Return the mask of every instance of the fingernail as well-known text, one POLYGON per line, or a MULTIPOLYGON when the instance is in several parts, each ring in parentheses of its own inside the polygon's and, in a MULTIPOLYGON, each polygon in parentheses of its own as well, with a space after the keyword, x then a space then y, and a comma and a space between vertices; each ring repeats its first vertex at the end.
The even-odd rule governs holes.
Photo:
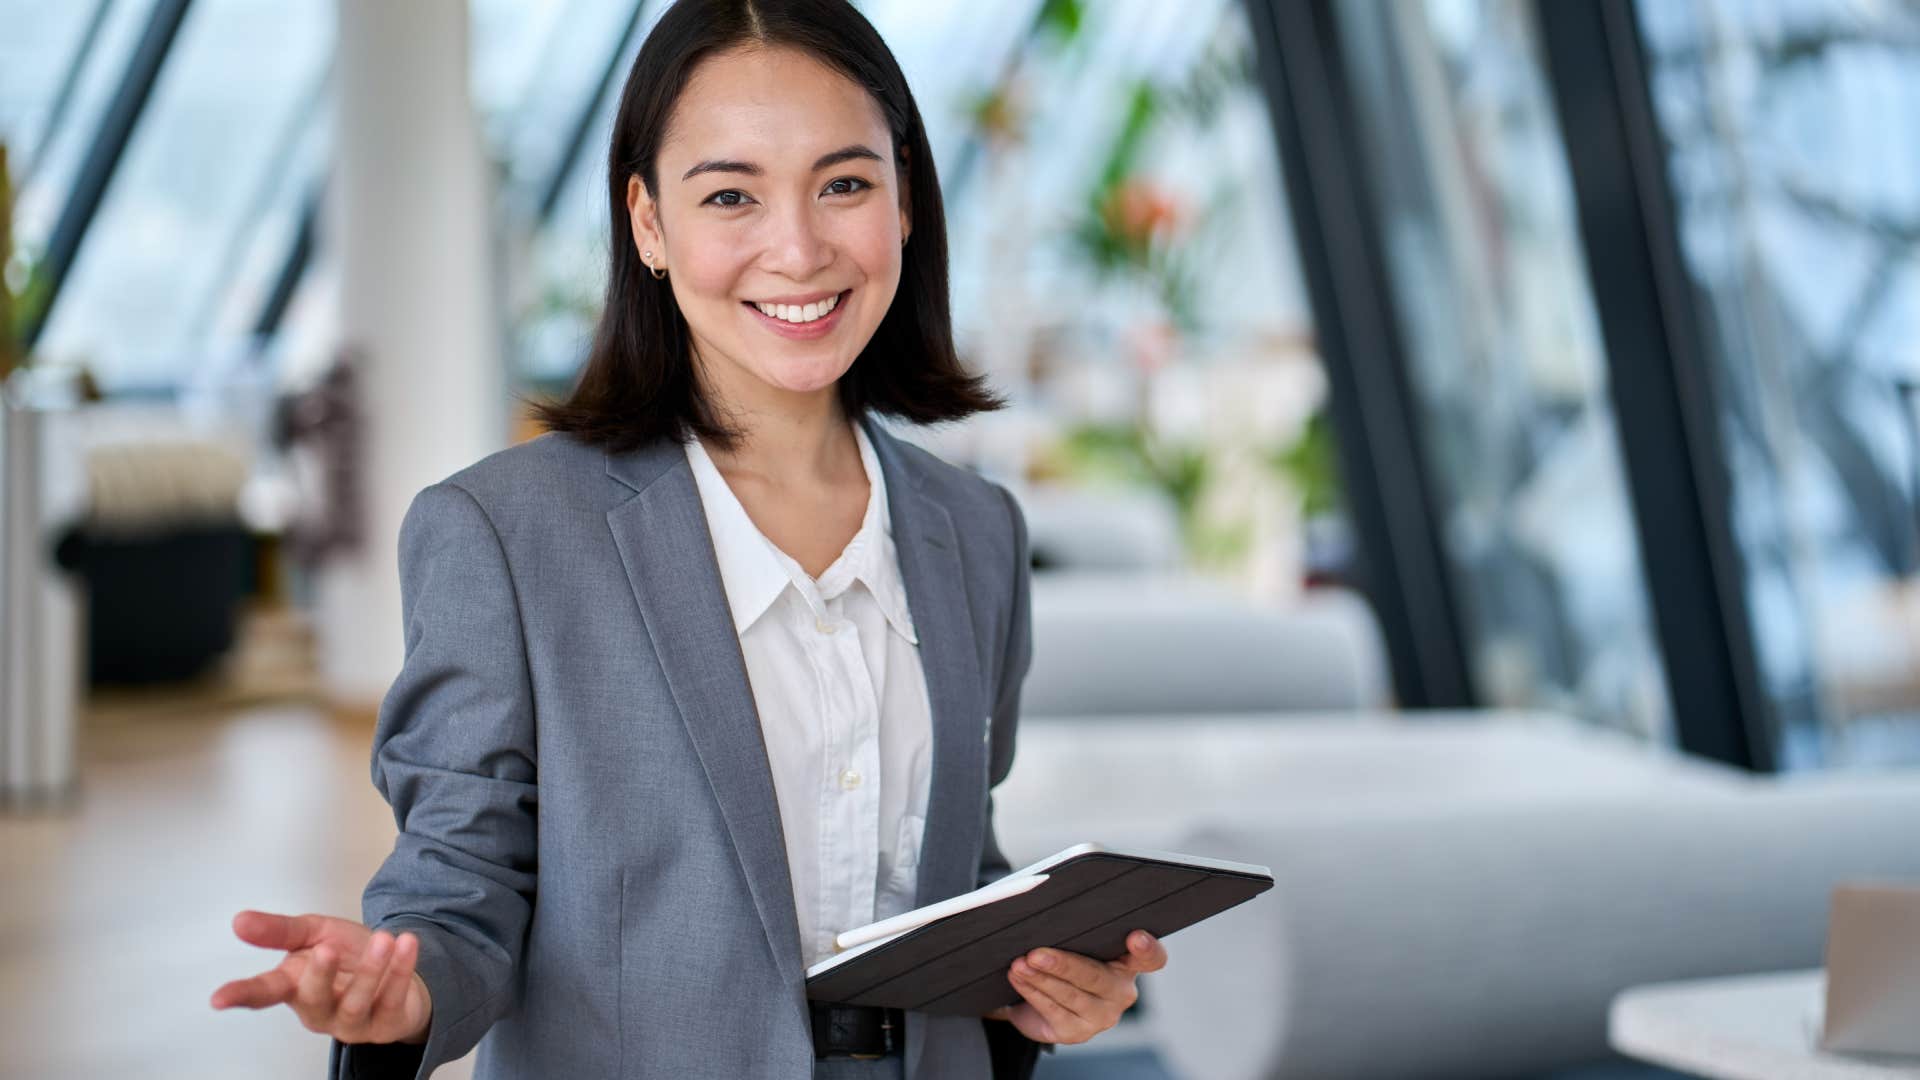
POLYGON ((1035 966, 1045 969, 1049 969, 1055 967, 1055 960, 1050 954, 1044 953, 1040 953, 1034 959, 1035 966))

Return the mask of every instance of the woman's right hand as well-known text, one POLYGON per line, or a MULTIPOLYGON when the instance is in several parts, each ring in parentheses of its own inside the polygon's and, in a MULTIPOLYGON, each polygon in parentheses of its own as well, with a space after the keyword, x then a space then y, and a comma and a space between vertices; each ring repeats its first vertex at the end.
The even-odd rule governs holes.
POLYGON ((412 932, 371 931, 359 922, 315 914, 288 916, 244 910, 233 919, 233 930, 243 942, 287 953, 277 967, 254 977, 228 982, 215 991, 210 1002, 216 1010, 239 1006, 256 1009, 288 1004, 309 1030, 349 1043, 425 1043, 433 1008, 426 984, 415 971, 419 941, 412 932))

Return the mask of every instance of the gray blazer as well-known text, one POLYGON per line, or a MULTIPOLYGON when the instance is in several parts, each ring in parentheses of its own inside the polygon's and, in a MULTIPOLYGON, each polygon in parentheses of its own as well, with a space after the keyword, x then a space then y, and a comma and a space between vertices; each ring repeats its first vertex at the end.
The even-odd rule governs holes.
MULTIPOLYGON (((394 849, 365 888, 362 913, 368 926, 415 932, 435 1012, 425 1047, 332 1045, 330 1076, 422 1077, 480 1044, 476 1080, 541 1077, 741 1080, 810 1077, 814 1063, 801 953, 780 817, 753 699, 694 481, 681 447, 669 439, 616 455, 552 432, 489 457, 418 493, 402 525, 399 554, 405 627, 405 664, 380 707, 371 774, 400 826, 394 849)), ((882 469, 911 616, 918 632, 934 730, 931 788, 917 892, 921 905, 971 889, 1009 872, 992 830, 990 790, 1011 768, 1020 687, 1030 660, 1027 536, 1021 510, 1004 488, 945 462, 864 419, 882 469)), ((909 1013, 904 1044, 908 1080, 981 1080, 1010 1056, 1030 1070, 1035 1048, 1004 1023, 909 1013)))

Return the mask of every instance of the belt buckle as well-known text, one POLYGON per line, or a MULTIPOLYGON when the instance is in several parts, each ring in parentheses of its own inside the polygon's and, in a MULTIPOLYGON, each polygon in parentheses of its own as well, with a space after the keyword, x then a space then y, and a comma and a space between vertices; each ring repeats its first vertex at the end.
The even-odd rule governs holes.
MULTIPOLYGON (((883 1010, 881 1026, 883 1033, 883 1043, 889 1052, 895 1047, 892 1035, 891 1011, 883 1010)), ((854 1060, 868 1061, 885 1059, 888 1053, 872 1054, 850 1053, 849 1057, 854 1060)))

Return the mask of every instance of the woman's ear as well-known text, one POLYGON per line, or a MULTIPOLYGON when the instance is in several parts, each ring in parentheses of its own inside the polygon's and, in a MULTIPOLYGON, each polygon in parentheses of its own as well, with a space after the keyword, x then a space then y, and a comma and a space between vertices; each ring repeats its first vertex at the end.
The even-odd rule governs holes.
POLYGON ((663 235, 659 227, 657 207, 640 176, 635 174, 629 176, 627 203, 631 232, 637 252, 653 252, 651 265, 664 269, 667 261, 663 235))

